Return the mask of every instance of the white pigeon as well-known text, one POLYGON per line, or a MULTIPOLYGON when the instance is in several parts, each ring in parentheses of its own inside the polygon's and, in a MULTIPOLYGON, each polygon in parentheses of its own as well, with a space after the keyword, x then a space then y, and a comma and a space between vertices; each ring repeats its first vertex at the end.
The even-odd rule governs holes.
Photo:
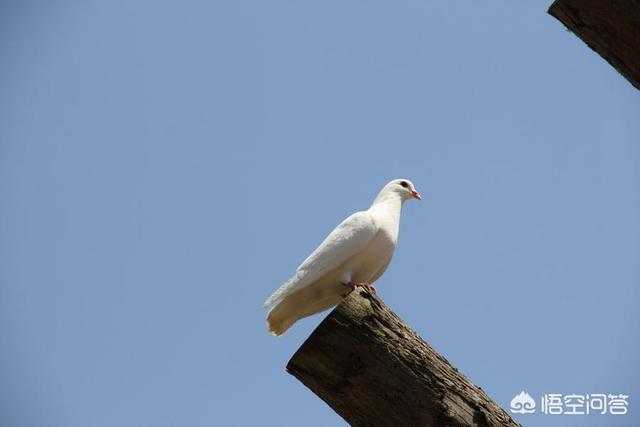
POLYGON ((416 191, 412 182, 406 179, 395 179, 384 186, 368 210, 355 213, 347 218, 330 233, 320 245, 298 268, 295 274, 264 302, 264 307, 268 309, 267 326, 270 332, 275 335, 282 335, 298 320, 337 305, 351 291, 365 284, 371 285, 383 274, 390 262, 397 242, 401 212, 404 201, 412 198, 421 200, 421 195, 416 191))

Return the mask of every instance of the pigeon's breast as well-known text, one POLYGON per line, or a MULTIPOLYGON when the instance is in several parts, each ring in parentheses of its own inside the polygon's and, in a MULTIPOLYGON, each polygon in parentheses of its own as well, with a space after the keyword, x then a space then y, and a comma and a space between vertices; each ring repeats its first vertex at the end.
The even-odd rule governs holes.
POLYGON ((344 266, 343 272, 351 277, 351 281, 361 283, 373 283, 386 269, 390 261, 396 246, 396 242, 391 234, 380 230, 366 248, 347 261, 344 266))

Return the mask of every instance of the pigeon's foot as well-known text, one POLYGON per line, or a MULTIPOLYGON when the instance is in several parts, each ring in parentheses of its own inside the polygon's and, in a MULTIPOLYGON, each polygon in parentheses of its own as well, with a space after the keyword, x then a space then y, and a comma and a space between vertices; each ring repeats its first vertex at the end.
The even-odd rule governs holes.
POLYGON ((373 293, 377 295, 377 291, 375 287, 371 284, 367 286, 369 286, 369 287, 373 292, 373 293))
POLYGON ((344 295, 343 293, 343 297, 345 297, 358 288, 361 288, 366 286, 370 286, 370 285, 366 283, 350 282, 348 283, 342 283, 342 285, 348 288, 348 290, 344 295))

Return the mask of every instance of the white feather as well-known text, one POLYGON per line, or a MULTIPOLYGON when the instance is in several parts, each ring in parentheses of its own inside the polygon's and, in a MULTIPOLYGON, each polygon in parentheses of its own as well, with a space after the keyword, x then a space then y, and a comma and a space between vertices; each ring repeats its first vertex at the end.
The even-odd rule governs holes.
POLYGON ((377 227, 370 213, 365 211, 352 214, 334 229, 319 246, 297 269, 296 273, 271 296, 264 302, 264 307, 270 309, 288 295, 310 284, 328 272, 334 269, 364 248, 376 235, 377 227))
POLYGON ((397 242, 400 216, 403 202, 411 198, 421 198, 410 181, 398 179, 390 182, 382 189, 368 210, 353 214, 336 227, 319 246, 298 268, 295 274, 272 295, 268 298, 264 305, 268 310, 267 322, 269 330, 276 335, 280 335, 299 319, 327 309, 338 304, 342 299, 349 288, 344 285, 351 283, 372 283, 381 276, 389 264, 397 242))

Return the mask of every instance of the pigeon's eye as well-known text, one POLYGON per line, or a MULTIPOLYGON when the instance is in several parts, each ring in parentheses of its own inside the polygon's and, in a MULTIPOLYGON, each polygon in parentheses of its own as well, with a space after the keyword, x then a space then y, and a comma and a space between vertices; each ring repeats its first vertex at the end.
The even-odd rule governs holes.
POLYGON ((402 187, 407 188, 408 188, 409 184, 405 181, 401 181, 400 184, 402 187))

